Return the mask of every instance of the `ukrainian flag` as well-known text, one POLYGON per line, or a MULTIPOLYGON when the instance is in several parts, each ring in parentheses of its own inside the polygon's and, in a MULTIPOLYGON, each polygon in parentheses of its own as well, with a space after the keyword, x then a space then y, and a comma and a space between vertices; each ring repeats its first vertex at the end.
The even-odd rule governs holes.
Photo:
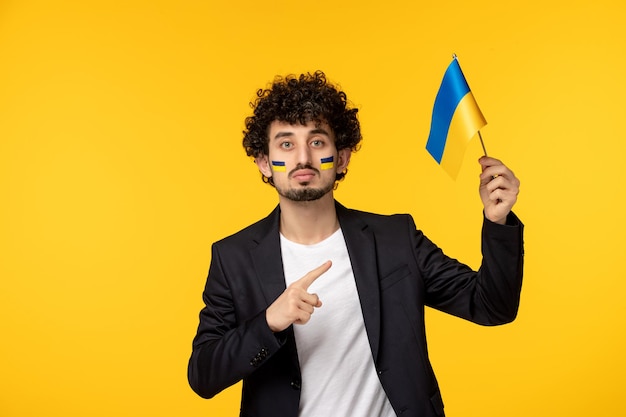
POLYGON ((456 178, 463 160, 463 156, 468 143, 478 130, 484 127, 487 123, 476 102, 455 56, 445 72, 442 82, 436 97, 433 110, 430 134, 426 146, 427 150, 452 178, 456 178))
POLYGON ((326 158, 321 158, 321 169, 324 170, 332 169, 334 166, 334 158, 335 157, 331 156, 326 158))
POLYGON ((275 172, 286 172, 286 166, 284 161, 271 161, 271 164, 275 172))

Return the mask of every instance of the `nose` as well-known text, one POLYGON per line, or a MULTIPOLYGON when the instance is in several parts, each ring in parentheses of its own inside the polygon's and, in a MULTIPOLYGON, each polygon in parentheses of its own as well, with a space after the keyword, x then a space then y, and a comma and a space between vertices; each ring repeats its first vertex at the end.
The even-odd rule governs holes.
POLYGON ((311 155, 311 151, 308 146, 299 146, 297 152, 297 163, 300 165, 312 165, 311 155))

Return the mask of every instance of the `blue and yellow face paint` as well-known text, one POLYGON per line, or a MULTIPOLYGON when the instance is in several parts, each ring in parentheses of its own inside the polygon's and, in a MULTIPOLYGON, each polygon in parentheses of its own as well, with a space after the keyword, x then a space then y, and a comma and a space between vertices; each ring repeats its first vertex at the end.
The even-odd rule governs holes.
POLYGON ((271 161, 271 164, 274 172, 285 172, 286 170, 286 166, 284 161, 271 161))
POLYGON ((321 158, 321 167, 320 165, 321 170, 326 170, 334 168, 334 158, 333 156, 329 156, 331 157, 321 158))

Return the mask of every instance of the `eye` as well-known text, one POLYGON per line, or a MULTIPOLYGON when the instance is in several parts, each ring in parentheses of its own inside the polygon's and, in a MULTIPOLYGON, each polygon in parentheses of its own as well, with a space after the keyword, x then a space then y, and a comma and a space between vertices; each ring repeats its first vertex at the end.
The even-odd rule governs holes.
POLYGON ((285 141, 280 144, 280 147, 284 149, 289 149, 293 146, 291 142, 285 141))
POLYGON ((316 139, 312 141, 311 142, 311 146, 315 147, 319 147, 323 146, 324 142, 320 139, 316 139))

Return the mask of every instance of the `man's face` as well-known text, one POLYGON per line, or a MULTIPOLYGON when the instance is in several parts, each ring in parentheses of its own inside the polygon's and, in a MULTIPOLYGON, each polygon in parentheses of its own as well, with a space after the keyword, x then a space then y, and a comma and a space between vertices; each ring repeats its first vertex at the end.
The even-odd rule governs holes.
POLYGON ((338 152, 335 146, 335 137, 329 126, 325 123, 309 122, 305 125, 292 125, 285 122, 275 121, 270 125, 269 132, 268 155, 260 156, 256 161, 262 173, 267 177, 272 177, 275 186, 280 196, 293 201, 311 201, 319 199, 333 190, 336 174, 344 170, 349 160, 351 150, 347 149, 338 152))

